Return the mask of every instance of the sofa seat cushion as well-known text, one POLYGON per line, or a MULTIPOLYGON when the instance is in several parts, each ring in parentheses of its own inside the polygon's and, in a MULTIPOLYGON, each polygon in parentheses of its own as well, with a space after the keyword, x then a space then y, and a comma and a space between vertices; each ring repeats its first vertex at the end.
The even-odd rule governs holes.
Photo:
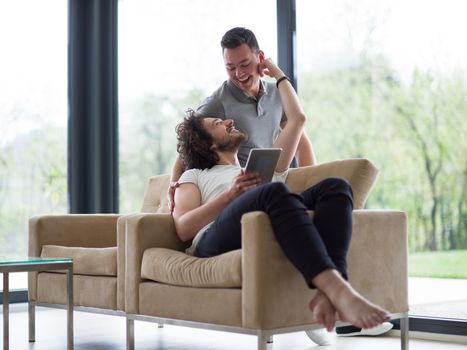
MULTIPOLYGON (((117 310, 117 278, 109 276, 98 276, 74 275, 73 282, 73 298, 75 306, 81 306, 113 310, 117 310)), ((39 272, 37 282, 37 301, 40 302, 54 304, 67 304, 67 280, 66 275, 59 273, 39 272)))
POLYGON ((194 257, 178 251, 162 248, 152 248, 145 250, 143 255, 141 275, 143 279, 147 279, 178 286, 205 287, 240 288, 242 284, 241 250, 237 250, 225 253, 221 255, 209 258, 202 258, 194 257))
MULTIPOLYGON (((113 276, 117 276, 117 247, 91 248, 75 247, 71 247, 52 245, 44 245, 42 248, 41 257, 56 258, 69 258, 73 259, 73 273, 76 275, 113 276)), ((55 271, 64 273, 67 271, 55 271)))

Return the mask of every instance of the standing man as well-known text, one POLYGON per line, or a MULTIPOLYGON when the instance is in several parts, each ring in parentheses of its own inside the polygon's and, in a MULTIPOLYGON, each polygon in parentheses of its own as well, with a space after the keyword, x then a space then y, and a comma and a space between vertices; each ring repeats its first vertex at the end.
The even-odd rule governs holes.
MULTIPOLYGON (((264 148, 272 145, 287 121, 283 109, 276 83, 268 82, 260 78, 264 76, 264 64, 265 54, 259 47, 257 40, 253 32, 245 28, 236 27, 226 32, 222 39, 221 44, 225 67, 228 78, 213 94, 204 100, 198 109, 198 113, 209 116, 215 116, 223 119, 232 118, 239 129, 247 132, 249 139, 241 146, 238 156, 241 165, 244 166, 251 148, 264 148)), ((297 150, 298 166, 315 165, 316 161, 311 144, 305 132, 303 132, 297 150)))
MULTIPOLYGON (((196 111, 200 114, 224 119, 233 119, 238 128, 246 133, 248 138, 240 147, 238 155, 240 165, 244 167, 251 148, 270 148, 287 122, 277 87, 278 82, 267 82, 261 78, 265 73, 265 54, 259 47, 257 40, 253 32, 247 28, 236 27, 226 32, 222 39, 221 44, 225 67, 228 78, 213 94, 205 99, 196 111)), ((303 166, 316 164, 316 160, 311 143, 305 132, 303 132, 296 150, 296 159, 294 165, 303 166)), ((184 169, 178 157, 172 169, 171 186, 169 193, 169 200, 173 208, 173 192, 184 169)))

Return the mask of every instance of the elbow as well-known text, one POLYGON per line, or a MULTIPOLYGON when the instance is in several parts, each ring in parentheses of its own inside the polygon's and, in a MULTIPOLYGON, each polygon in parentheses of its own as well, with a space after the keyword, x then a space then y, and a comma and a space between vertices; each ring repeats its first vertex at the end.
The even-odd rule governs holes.
POLYGON ((297 127, 304 127, 305 123, 306 123, 307 119, 306 115, 302 112, 303 113, 298 112, 298 113, 293 115, 293 118, 289 118, 289 119, 287 122, 287 124, 291 123, 297 127))
POLYGON ((195 235, 192 231, 182 225, 176 223, 175 228, 176 228, 176 232, 178 236, 181 241, 186 242, 192 239, 195 235))
POLYGON ((177 234, 180 240, 184 242, 186 242, 192 239, 192 235, 191 235, 177 231, 177 234))
POLYGON ((307 120, 307 116, 303 113, 299 113, 297 117, 298 122, 303 126, 306 122, 307 120))

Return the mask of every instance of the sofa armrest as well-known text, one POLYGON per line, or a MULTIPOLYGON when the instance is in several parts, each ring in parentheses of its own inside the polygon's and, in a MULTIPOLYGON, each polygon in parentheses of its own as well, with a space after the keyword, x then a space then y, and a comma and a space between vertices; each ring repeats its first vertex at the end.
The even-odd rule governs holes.
POLYGON ((405 213, 397 210, 355 210, 353 214, 353 234, 347 259, 349 279, 354 288, 371 301, 383 307, 391 313, 407 312, 409 308, 408 303, 408 251, 407 218, 405 213))
MULTIPOLYGON (((116 226, 119 215, 111 214, 90 214, 86 215, 76 214, 70 214, 66 215, 46 215, 33 217, 29 219, 29 229, 28 256, 41 256, 42 245, 57 245, 71 247, 90 247, 94 248, 107 247, 113 247, 117 245, 117 241, 116 226)), ((28 291, 30 300, 36 300, 37 296, 37 272, 30 272, 28 275, 28 291)))
POLYGON ((116 226, 119 215, 111 214, 92 214, 88 215, 74 214, 66 215, 48 215, 32 217, 29 221, 29 249, 28 254, 31 256, 40 256, 42 245, 57 245, 73 247, 95 247, 93 248, 117 246, 116 226))
POLYGON ((181 241, 177 236, 173 219, 170 214, 139 214, 130 216, 126 219, 126 260, 125 283, 125 311, 130 314, 135 314, 139 312, 139 285, 142 280, 141 275, 142 259, 144 251, 149 248, 156 247, 172 249, 182 251, 185 249, 187 244, 181 241))
POLYGON ((128 218, 141 214, 129 214, 123 215, 118 218, 117 225, 117 309, 121 310, 125 310, 125 284, 126 262, 126 227, 128 218))
MULTIPOLYGON (((242 221, 243 326, 249 328, 273 329, 288 326, 309 324, 314 322, 312 315, 308 308, 308 304, 316 291, 309 289, 301 275, 285 256, 275 238, 268 216, 262 212, 254 212, 243 215, 242 221)), ((348 255, 349 273, 351 284, 370 300, 379 304, 391 313, 408 311, 407 282, 407 235, 405 214, 397 211, 383 211, 355 210, 353 214, 353 237, 348 255)))
POLYGON ((285 256, 274 235, 269 217, 263 212, 246 213, 242 218, 242 272, 243 278, 242 293, 243 313, 242 317, 243 327, 258 329, 270 329, 279 328, 285 325, 289 326, 313 323, 313 318, 307 306, 315 292, 309 289, 301 275, 285 256))

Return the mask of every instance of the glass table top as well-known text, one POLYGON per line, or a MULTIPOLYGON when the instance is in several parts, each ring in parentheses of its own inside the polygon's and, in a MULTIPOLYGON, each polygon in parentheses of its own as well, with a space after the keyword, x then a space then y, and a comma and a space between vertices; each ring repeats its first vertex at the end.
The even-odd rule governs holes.
POLYGON ((66 258, 51 258, 33 257, 13 255, 3 255, 5 256, 0 255, 0 265, 4 266, 7 265, 30 264, 37 263, 37 264, 46 263, 51 263, 58 262, 56 263, 65 262, 72 262, 74 259, 66 258))

